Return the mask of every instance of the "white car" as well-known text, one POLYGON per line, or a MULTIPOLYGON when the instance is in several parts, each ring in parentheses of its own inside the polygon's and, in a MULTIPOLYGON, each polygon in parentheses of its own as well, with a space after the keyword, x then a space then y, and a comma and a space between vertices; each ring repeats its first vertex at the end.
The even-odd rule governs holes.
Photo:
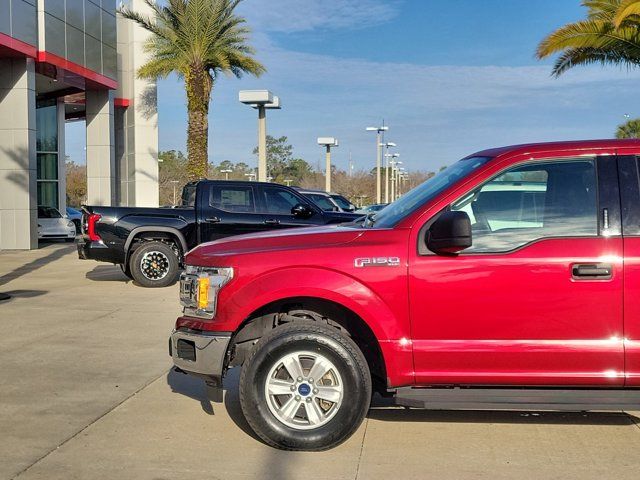
POLYGON ((68 242, 74 241, 76 234, 76 228, 74 222, 63 216, 56 208, 45 206, 38 206, 38 240, 51 239, 63 239, 68 242))

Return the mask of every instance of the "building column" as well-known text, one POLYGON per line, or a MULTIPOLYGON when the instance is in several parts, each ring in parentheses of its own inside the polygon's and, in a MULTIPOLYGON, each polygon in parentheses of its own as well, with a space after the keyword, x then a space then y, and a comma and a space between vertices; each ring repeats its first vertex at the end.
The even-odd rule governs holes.
POLYGON ((35 99, 35 81, 34 60, 21 58, 9 59, 0 59, 0 186, 0 249, 34 249, 38 247, 37 232, 37 182, 35 99))
POLYGON ((86 146, 87 181, 87 205, 111 206, 116 204, 115 174, 114 120, 113 92, 108 90, 86 90, 86 133, 87 137, 86 146))
MULTIPOLYGON (((157 207, 159 202, 157 91, 156 82, 138 78, 137 72, 150 58, 143 48, 150 36, 149 32, 133 22, 118 15, 117 20, 119 86, 116 96, 130 101, 129 105, 120 114, 117 131, 119 150, 118 154, 120 181, 120 204, 128 206, 157 207)), ((142 0, 127 0, 126 4, 135 10, 144 14, 152 14, 150 7, 142 0)))

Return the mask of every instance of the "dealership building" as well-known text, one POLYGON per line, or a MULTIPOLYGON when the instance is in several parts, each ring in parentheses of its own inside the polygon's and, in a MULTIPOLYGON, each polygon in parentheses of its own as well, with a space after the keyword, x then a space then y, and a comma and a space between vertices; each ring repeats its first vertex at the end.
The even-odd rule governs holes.
POLYGON ((158 206, 158 148, 156 87, 154 83, 136 78, 135 72, 146 61, 142 46, 149 34, 138 26, 116 14, 116 6, 123 3, 143 12, 147 8, 143 0, 118 1, 114 0, 0 0, 0 249, 37 249, 37 206, 54 206, 64 214, 66 206, 65 156, 65 123, 84 120, 86 127, 87 203, 97 205, 121 205, 158 206))

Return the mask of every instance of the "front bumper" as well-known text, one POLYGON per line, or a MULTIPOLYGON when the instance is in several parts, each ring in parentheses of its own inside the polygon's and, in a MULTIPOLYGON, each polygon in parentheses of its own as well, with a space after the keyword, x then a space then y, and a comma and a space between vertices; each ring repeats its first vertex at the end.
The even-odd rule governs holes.
POLYGON ((226 354, 231 336, 229 332, 196 332, 188 330, 174 330, 169 340, 169 353, 176 367, 185 372, 204 377, 214 386, 221 386, 226 354))

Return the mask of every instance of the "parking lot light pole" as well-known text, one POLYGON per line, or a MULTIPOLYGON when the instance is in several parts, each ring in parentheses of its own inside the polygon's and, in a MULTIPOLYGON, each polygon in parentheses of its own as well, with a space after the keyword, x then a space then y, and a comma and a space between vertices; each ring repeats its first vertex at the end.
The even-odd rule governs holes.
POLYGON ((258 110, 258 181, 267 182, 267 164, 266 141, 266 109, 281 109, 280 99, 267 90, 243 90, 239 92, 239 102, 249 105, 258 110))
POLYGON ((403 163, 400 161, 391 161, 391 202, 395 201, 396 199, 397 181, 397 177, 399 170, 397 166, 398 165, 403 163))
POLYGON ((326 165, 325 186, 325 190, 330 193, 331 189, 331 147, 338 147, 338 140, 333 137, 319 137, 317 140, 318 145, 324 146, 326 149, 326 165))
MULTIPOLYGON (((389 203, 389 175, 388 171, 390 163, 393 163, 393 159, 398 158, 400 155, 397 153, 392 154, 386 153, 385 156, 386 161, 385 176, 385 203, 389 203)), ((391 201, 393 201, 393 193, 391 196, 391 201)), ((390 145, 395 146, 395 143, 390 145)))
POLYGON ((388 126, 382 126, 380 127, 367 127, 366 130, 369 131, 373 131, 377 132, 376 139, 376 203, 381 203, 381 156, 382 152, 381 141, 381 133, 388 130, 388 126))
POLYGON ((385 173, 385 203, 389 203, 389 176, 388 167, 389 169, 388 159, 391 154, 389 154, 389 148, 398 146, 392 142, 385 142, 387 143, 380 144, 380 148, 385 147, 386 149, 385 157, 387 161, 386 160, 385 173))

